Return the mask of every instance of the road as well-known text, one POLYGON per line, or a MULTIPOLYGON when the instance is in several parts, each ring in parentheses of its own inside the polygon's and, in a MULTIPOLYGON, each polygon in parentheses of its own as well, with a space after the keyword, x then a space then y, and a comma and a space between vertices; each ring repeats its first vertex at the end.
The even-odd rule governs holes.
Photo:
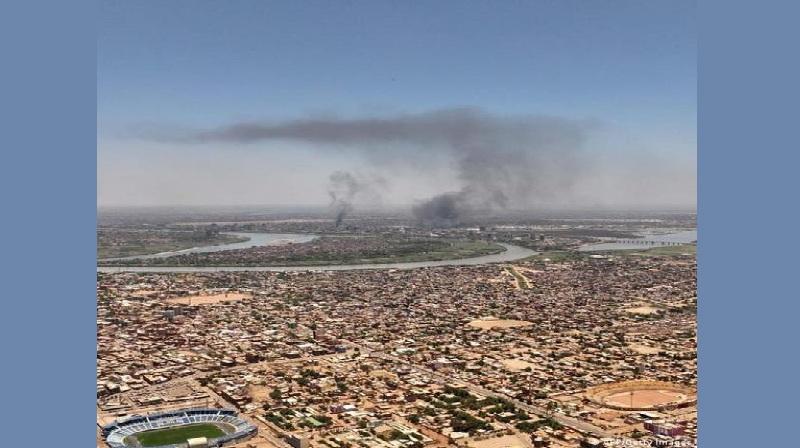
MULTIPOLYGON (((599 438, 605 438, 620 437, 587 422, 563 415, 549 412, 543 408, 523 402, 515 398, 508 395, 487 389, 481 386, 460 380, 455 380, 452 378, 422 366, 411 363, 404 359, 381 352, 367 349, 362 347, 360 349, 362 353, 367 353, 372 356, 384 359, 400 365, 405 365, 418 371, 426 373, 444 385, 457 385, 462 386, 469 391, 480 395, 497 397, 505 399, 512 403, 519 408, 529 413, 542 417, 546 416, 550 417, 559 423, 583 434, 599 438)), ((351 342, 354 346, 358 345, 351 342)))
MULTIPOLYGON (((477 395, 500 397, 507 400, 528 413, 543 417, 549 417, 566 427, 570 428, 584 435, 600 438, 613 438, 619 440, 619 436, 608 432, 590 423, 560 414, 550 412, 541 407, 526 403, 508 395, 488 389, 478 385, 461 380, 457 380, 423 366, 411 363, 405 359, 379 351, 370 349, 351 341, 343 341, 353 348, 357 348, 360 353, 386 360, 398 365, 403 365, 428 375, 443 385, 460 386, 477 395)), ((319 360, 343 355, 343 353, 336 353, 319 356, 309 356, 292 359, 272 360, 220 369, 213 372, 200 372, 143 388, 118 394, 115 396, 125 396, 132 393, 141 394, 149 391, 162 389, 171 385, 183 382, 194 382, 200 377, 262 366, 283 364, 314 360, 319 360)), ((210 391, 212 397, 224 403, 229 403, 209 388, 203 388, 210 391)), ((277 446, 286 446, 285 442, 272 438, 277 446)))
POLYGON ((225 368, 221 368, 213 371, 199 371, 191 375, 174 378, 164 382, 154 384, 141 388, 115 394, 109 395, 103 398, 120 397, 125 397, 132 394, 137 395, 149 392, 161 390, 173 385, 189 381, 195 381, 199 378, 214 374, 229 373, 241 370, 248 370, 257 367, 285 364, 315 360, 321 360, 343 355, 347 353, 333 353, 319 356, 305 356, 297 358, 289 358, 277 360, 267 360, 249 364, 238 365, 225 368))
MULTIPOLYGON (((159 391, 174 385, 184 383, 190 383, 195 390, 203 390, 208 393, 211 400, 220 404, 227 408, 236 409, 236 406, 228 401, 218 394, 210 387, 206 387, 199 385, 198 378, 214 374, 235 372, 240 370, 269 365, 276 365, 315 360, 319 360, 333 357, 343 355, 342 353, 335 353, 318 356, 308 356, 290 359, 272 360, 268 360, 250 364, 234 366, 213 371, 214 372, 197 372, 191 375, 175 378, 161 383, 155 384, 139 389, 132 390, 112 395, 115 397, 125 397, 131 394, 139 395, 159 391)), ((291 448, 287 442, 274 434, 271 428, 259 421, 254 423, 262 429, 266 428, 267 431, 259 431, 258 436, 272 443, 274 447, 281 448, 291 448)), ((102 437, 99 425, 97 429, 98 447, 105 446, 102 437)), ((98 414, 103 413, 98 407, 98 414)))

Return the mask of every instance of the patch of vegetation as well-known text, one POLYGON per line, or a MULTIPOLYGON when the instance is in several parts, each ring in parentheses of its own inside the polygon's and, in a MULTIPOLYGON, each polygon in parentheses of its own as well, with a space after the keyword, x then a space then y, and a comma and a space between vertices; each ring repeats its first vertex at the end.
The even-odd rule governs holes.
POLYGON ((163 258, 104 261, 101 265, 114 266, 296 266, 309 266, 355 264, 374 264, 437 261, 475 257, 500 253, 506 250, 500 244, 484 241, 476 241, 442 238, 373 236, 325 236, 306 243, 299 243, 282 246, 264 246, 242 249, 200 253, 181 254, 163 258))
POLYGON ((530 433, 534 432, 543 427, 547 426, 555 430, 563 429, 563 425, 562 425, 551 417, 546 417, 546 418, 531 422, 532 421, 523 421, 514 426, 519 430, 525 432, 530 433))
POLYGON ((268 421, 285 430, 294 430, 294 425, 289 421, 285 418, 291 416, 291 411, 287 410, 282 411, 283 415, 274 412, 265 414, 264 418, 268 421), (289 411, 287 413, 283 411, 289 411))
POLYGON ((200 246, 220 245, 246 241, 250 238, 221 233, 213 229, 201 229, 193 231, 126 229, 98 229, 97 234, 97 259, 135 256, 187 249, 200 246))
POLYGON ((475 417, 468 413, 463 411, 454 411, 450 424, 454 431, 472 434, 479 430, 491 430, 492 428, 488 422, 475 417))

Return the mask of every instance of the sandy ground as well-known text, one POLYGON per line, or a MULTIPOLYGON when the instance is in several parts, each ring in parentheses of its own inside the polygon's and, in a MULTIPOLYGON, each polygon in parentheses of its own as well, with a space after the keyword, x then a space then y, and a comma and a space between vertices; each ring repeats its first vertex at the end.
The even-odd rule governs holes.
POLYGON ((396 381, 398 378, 397 374, 394 373, 387 370, 377 369, 378 370, 373 370, 368 374, 372 377, 386 379, 396 381))
POLYGON ((657 347, 653 347, 641 344, 632 343, 628 345, 630 349, 640 354, 655 354, 660 353, 661 349, 657 347))
POLYGON ((231 445, 231 448, 277 448, 279 446, 269 441, 264 440, 257 437, 257 438, 248 440, 235 445, 231 445))
POLYGON ((488 317, 486 318, 478 319, 468 323, 469 326, 485 330, 489 330, 497 328, 503 329, 508 328, 525 327, 533 324, 531 322, 516 320, 505 320, 488 317))
POLYGON ((506 369, 514 371, 519 371, 529 367, 534 367, 533 364, 523 360, 517 359, 504 359, 500 361, 506 369))
POLYGON ((623 407, 631 407, 640 408, 657 406, 671 402, 680 401, 687 397, 679 392, 664 390, 635 390, 615 393, 604 397, 603 401, 611 405, 623 407))
POLYGON ((213 304, 231 301, 236 301, 251 297, 250 294, 230 292, 232 293, 227 293, 208 295, 194 295, 171 298, 165 301, 169 303, 188 305, 202 305, 213 304))
POLYGON ((269 397, 270 389, 264 386, 251 384, 247 386, 246 391, 247 395, 255 402, 260 402, 267 401, 269 397))
POLYGON ((478 440, 470 439, 467 445, 471 448, 501 448, 522 447, 526 447, 530 445, 520 438, 525 436, 509 435, 500 437, 496 437, 483 440, 478 440))
POLYGON ((625 308, 624 311, 633 314, 650 315, 655 314, 659 312, 660 308, 655 307, 648 304, 644 304, 635 307, 625 308))
POLYGON ((595 417, 602 420, 609 422, 613 421, 619 418, 625 414, 618 411, 608 410, 597 413, 595 417))

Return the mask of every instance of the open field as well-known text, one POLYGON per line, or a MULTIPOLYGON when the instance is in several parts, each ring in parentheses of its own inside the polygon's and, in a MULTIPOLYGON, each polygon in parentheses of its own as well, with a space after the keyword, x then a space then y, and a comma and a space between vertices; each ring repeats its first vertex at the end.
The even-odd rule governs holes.
POLYGON ((646 304, 641 304, 643 305, 632 307, 624 308, 624 311, 631 314, 644 315, 654 315, 658 313, 662 309, 646 304))
POLYGON ((474 448, 520 448, 529 446, 531 444, 521 438, 525 435, 507 435, 499 437, 493 437, 481 440, 471 439, 468 444, 469 447, 474 448))
POLYGON ((165 300, 169 303, 187 305, 203 305, 227 302, 236 301, 252 297, 251 294, 232 292, 230 293, 225 293, 205 295, 191 295, 172 298, 165 300))
POLYGON ((520 371, 530 367, 534 367, 534 364, 528 362, 520 359, 504 359, 500 361, 504 367, 512 371, 520 371))
POLYGON ((267 387, 259 385, 251 384, 246 388, 246 392, 247 396, 256 401, 264 401, 268 399, 271 389, 267 387))
POLYGON ((138 442, 144 447, 154 447, 164 445, 175 444, 185 442, 190 438, 205 437, 210 439, 223 436, 226 433, 216 425, 205 423, 180 426, 143 432, 135 435, 138 442))
POLYGON ((622 381, 622 382, 607 384, 588 389, 586 395, 588 399, 604 407, 621 410, 637 410, 657 409, 665 407, 671 407, 694 402, 696 398, 696 393, 693 389, 680 385, 667 382, 655 381, 622 381))
POLYGON ((469 322, 468 325, 472 327, 484 330, 514 328, 532 325, 532 323, 530 322, 518 320, 507 320, 492 318, 483 318, 469 322))
POLYGON ((630 344, 628 347, 632 350, 640 354, 646 354, 644 355, 653 354, 661 353, 662 349, 661 348, 649 346, 641 344, 630 344))
POLYGON ((609 395, 604 398, 604 402, 617 407, 644 408, 654 407, 673 402, 678 402, 685 398, 685 395, 678 392, 665 390, 635 390, 631 391, 624 391, 609 395))

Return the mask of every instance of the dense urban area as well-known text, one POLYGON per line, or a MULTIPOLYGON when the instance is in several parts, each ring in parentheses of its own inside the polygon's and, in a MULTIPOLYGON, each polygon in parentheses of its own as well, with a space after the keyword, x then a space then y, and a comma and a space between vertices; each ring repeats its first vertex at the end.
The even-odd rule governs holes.
POLYGON ((225 446, 260 448, 390 448, 455 447, 492 448, 654 446, 696 446, 696 275, 695 242, 650 244, 642 237, 695 229, 694 213, 671 213, 487 217, 445 228, 420 227, 401 216, 363 214, 350 217, 341 224, 303 212, 256 216, 192 211, 185 215, 108 213, 99 220, 99 252, 109 253, 103 244, 145 246, 137 254, 163 252, 165 240, 178 233, 206 241, 198 245, 225 244, 226 232, 260 232, 314 234, 312 241, 133 260, 97 272, 97 408, 98 446, 163 446, 170 436, 160 426, 185 426, 172 446, 198 446, 226 433, 225 446), (366 261, 376 263, 467 258, 502 251, 501 242, 537 251, 532 256, 498 263, 433 266, 405 269, 377 264, 374 269, 325 270, 323 266, 366 261), (280 272, 260 271, 131 272, 124 266, 274 266, 323 265, 321 270, 280 272), (586 250, 587 245, 625 241, 634 246, 623 250, 586 250))

